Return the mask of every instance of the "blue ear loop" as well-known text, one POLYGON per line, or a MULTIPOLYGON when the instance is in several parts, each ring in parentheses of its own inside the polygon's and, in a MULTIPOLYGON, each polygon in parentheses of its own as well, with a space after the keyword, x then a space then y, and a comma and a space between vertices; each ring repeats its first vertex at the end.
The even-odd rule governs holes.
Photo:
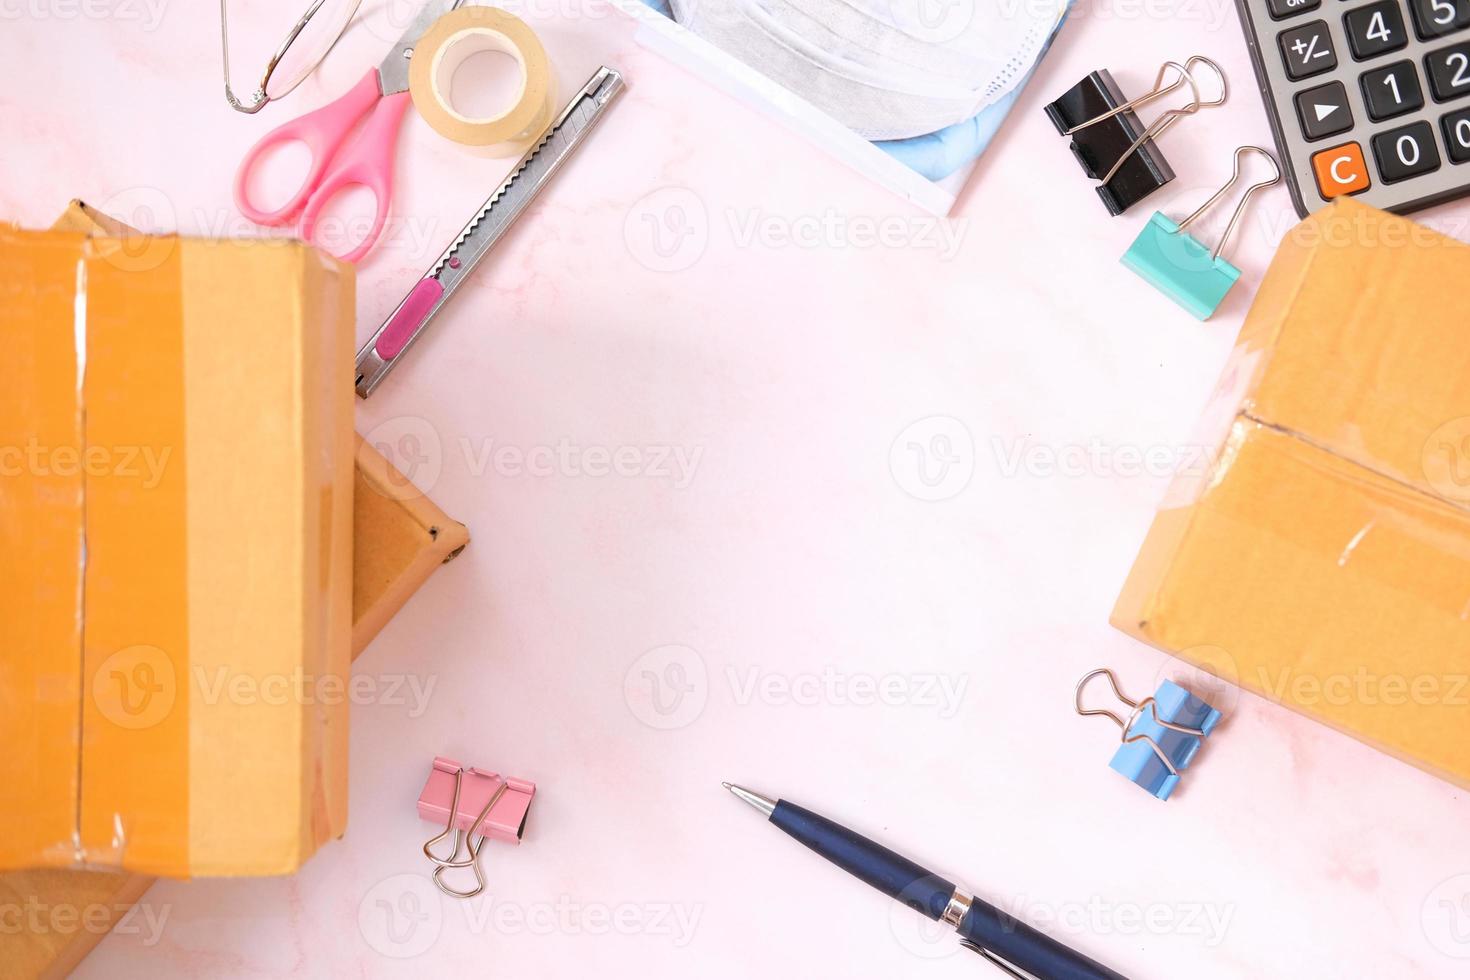
POLYGON ((1232 178, 1183 221, 1176 223, 1160 212, 1155 212, 1122 258, 1121 262, 1202 322, 1212 316, 1241 275, 1240 270, 1220 257, 1254 193, 1281 180, 1282 173, 1274 156, 1258 146, 1241 146, 1235 152, 1232 178), (1253 151, 1271 162, 1275 175, 1247 187, 1213 251, 1184 230, 1232 189, 1241 179, 1243 158, 1253 151))

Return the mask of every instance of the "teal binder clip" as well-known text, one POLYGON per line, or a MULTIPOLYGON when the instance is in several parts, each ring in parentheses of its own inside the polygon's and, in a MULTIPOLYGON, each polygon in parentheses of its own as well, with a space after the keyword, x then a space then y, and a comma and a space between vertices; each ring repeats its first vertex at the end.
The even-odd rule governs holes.
POLYGON ((1281 181, 1282 173, 1274 156, 1258 146, 1244 146, 1236 149, 1233 174, 1230 180, 1184 220, 1177 223, 1156 211, 1120 261, 1202 322, 1212 316, 1241 275, 1240 270, 1221 256, 1253 193, 1281 181), (1259 153, 1271 162, 1275 176, 1255 183, 1246 189, 1217 244, 1212 250, 1185 230, 1233 188, 1241 179, 1243 157, 1251 152, 1259 153))
POLYGON ((1214 730, 1221 718, 1221 712, 1172 681, 1164 680, 1154 695, 1137 703, 1123 695, 1112 672, 1104 667, 1089 672, 1078 683, 1074 696, 1076 712, 1081 715, 1100 715, 1110 718, 1122 730, 1122 741, 1109 766, 1161 800, 1167 800, 1181 780, 1183 770, 1190 765, 1206 737, 1214 730), (1098 708, 1090 709, 1082 707, 1082 693, 1088 682, 1098 675, 1107 677, 1115 696, 1132 710, 1126 721, 1110 710, 1098 708))

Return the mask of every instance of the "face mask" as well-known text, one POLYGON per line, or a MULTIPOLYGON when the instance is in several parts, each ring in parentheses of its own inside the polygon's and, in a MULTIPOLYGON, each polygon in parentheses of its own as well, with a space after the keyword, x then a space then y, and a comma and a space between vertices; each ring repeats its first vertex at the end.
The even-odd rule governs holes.
POLYGON ((676 21, 871 140, 901 139, 934 132, 967 119, 1013 90, 1036 61, 1070 0, 671 0, 676 21))

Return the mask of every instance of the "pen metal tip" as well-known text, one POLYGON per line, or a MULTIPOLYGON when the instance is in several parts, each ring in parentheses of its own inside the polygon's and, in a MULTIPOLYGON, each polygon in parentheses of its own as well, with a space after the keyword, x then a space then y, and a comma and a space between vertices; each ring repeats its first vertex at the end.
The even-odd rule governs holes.
POLYGON ((776 801, 736 785, 723 781, 721 785, 734 795, 769 817, 775 809, 776 801))

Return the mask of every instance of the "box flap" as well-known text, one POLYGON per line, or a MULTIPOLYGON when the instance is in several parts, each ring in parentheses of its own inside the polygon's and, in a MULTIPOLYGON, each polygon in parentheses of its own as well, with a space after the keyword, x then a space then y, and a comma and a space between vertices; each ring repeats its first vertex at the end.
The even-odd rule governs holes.
POLYGON ((1343 197, 1298 225, 1284 240, 1243 329, 1241 343, 1246 349, 1266 351, 1240 409, 1255 419, 1281 428, 1372 470, 1464 505, 1470 504, 1470 475, 1462 493, 1426 469, 1426 455, 1436 452, 1437 439, 1458 422, 1470 436, 1470 343, 1466 342, 1466 307, 1455 285, 1470 280, 1470 247, 1403 218, 1343 197))
POLYGON ((1470 787, 1470 513, 1262 424, 1239 420, 1213 475, 1193 506, 1162 512, 1112 614, 1115 627, 1453 781, 1470 787))

